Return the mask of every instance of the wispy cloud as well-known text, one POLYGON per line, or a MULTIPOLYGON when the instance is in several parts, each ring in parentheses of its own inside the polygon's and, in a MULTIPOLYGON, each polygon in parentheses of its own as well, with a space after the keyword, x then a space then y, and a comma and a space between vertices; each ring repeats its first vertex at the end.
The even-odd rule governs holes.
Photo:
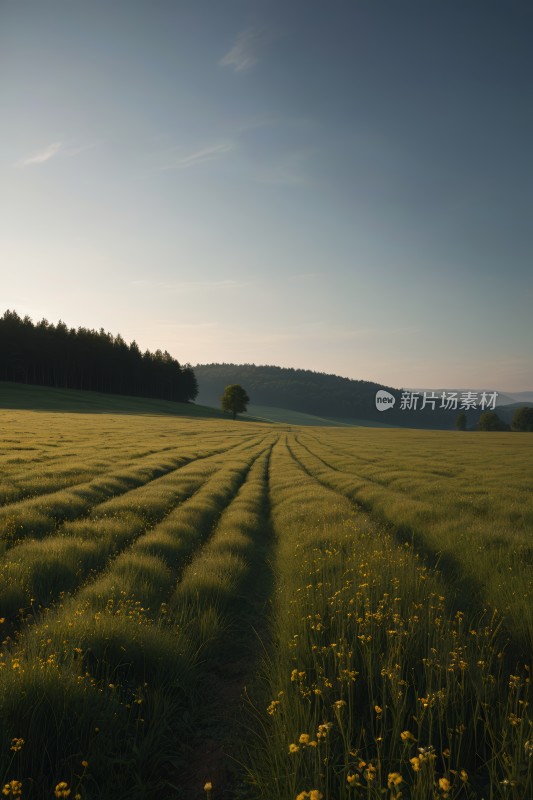
POLYGON ((264 161, 255 160, 253 170, 254 178, 258 183, 276 185, 274 184, 293 186, 304 185, 309 182, 308 163, 315 154, 315 148, 306 148, 296 151, 292 151, 264 161))
POLYGON ((155 281, 147 279, 140 279, 132 282, 134 286, 142 288, 162 289, 166 291, 206 290, 231 290, 241 288, 249 285, 248 282, 234 280, 230 279, 216 280, 188 281, 155 281))
POLYGON ((179 168, 185 168, 199 164, 212 159, 229 152, 234 149, 234 144, 229 141, 225 141, 198 150, 179 160, 176 166, 179 168))
POLYGON ((258 62, 261 56, 267 48, 279 35, 270 28, 262 27, 251 27, 239 33, 232 47, 223 57, 219 62, 219 65, 232 67, 237 72, 247 71, 254 67, 258 62))
POLYGON ((177 154, 175 148, 171 148, 165 162, 159 166, 154 168, 154 172, 185 169, 204 163, 220 157, 234 150, 235 148, 235 142, 229 140, 225 140, 206 146, 185 154, 177 154))
POLYGON ((310 272, 306 272, 290 274, 285 276, 287 280, 292 281, 310 280, 312 279, 326 277, 327 273, 315 271, 310 272))
POLYGON ((68 148, 63 148, 63 154, 67 156, 74 156, 94 149, 102 144, 102 140, 98 140, 90 142, 84 144, 76 145, 69 146, 68 148))
POLYGON ((25 167, 44 163, 50 160, 58 153, 62 146, 62 142, 56 142, 49 145, 35 154, 26 158, 20 160, 14 165, 18 167, 25 167))

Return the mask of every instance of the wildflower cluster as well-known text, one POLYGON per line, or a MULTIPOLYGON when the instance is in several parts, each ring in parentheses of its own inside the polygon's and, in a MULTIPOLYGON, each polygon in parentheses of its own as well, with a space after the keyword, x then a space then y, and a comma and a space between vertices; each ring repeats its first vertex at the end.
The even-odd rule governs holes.
MULTIPOLYGON (((401 545, 342 500, 351 490, 348 475, 313 455, 314 443, 305 445, 290 444, 291 460, 278 451, 272 476, 273 522, 281 544, 278 565, 280 577, 278 624, 279 667, 272 670, 271 696, 277 698, 267 707, 271 738, 265 749, 277 774, 288 772, 293 787, 314 785, 338 800, 347 800, 362 793, 390 798, 453 798, 460 792, 474 799, 474 786, 506 779, 524 783, 533 752, 531 720, 528 712, 529 680, 519 669, 509 678, 507 694, 501 690, 505 680, 503 655, 497 644, 499 617, 487 613, 475 621, 468 611, 453 609, 440 575, 428 567, 410 544, 401 545), (474 770, 484 771, 475 784, 468 777, 474 770), (327 732, 317 727, 317 721, 328 726, 327 732), (335 493, 324 487, 340 487, 335 493)), ((284 796, 281 782, 273 780, 271 794, 284 796)))

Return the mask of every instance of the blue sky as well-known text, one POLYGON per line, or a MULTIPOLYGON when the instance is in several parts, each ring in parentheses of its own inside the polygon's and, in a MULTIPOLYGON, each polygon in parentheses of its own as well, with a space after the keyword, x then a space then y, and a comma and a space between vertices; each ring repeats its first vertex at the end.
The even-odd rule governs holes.
POLYGON ((533 240, 532 7, 528 0, 263 0, 89 0, 0 0, 0 269, 2 306, 34 317, 120 332, 144 348, 167 349, 182 362, 248 362, 306 368, 407 387, 533 390, 533 240))

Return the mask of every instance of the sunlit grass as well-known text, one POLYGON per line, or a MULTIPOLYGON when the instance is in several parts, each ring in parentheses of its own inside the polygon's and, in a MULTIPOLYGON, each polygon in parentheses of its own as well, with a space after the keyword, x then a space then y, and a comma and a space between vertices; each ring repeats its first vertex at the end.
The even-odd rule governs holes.
POLYGON ((212 776, 189 772, 217 738, 239 774, 235 786, 205 789, 211 797, 243 795, 243 800, 345 800, 383 797, 387 800, 530 800, 533 781, 533 731, 529 706, 533 625, 531 609, 532 439, 516 434, 481 435, 426 431, 302 429, 163 417, 1 412, 11 428, 0 461, 0 542, 0 624, 6 635, 0 650, 0 784, 27 800, 80 794, 83 800, 181 796, 182 783, 198 798, 212 776), (248 714, 242 728, 239 695, 245 685, 248 714))
POLYGON ((455 613, 447 606, 447 584, 439 574, 427 567, 410 545, 402 545, 342 497, 303 472, 287 451, 276 448, 273 458, 271 486, 273 523, 279 541, 275 614, 273 619, 274 651, 267 657, 252 718, 247 763, 256 796, 292 800, 313 789, 328 797, 413 797, 528 797, 532 779, 529 664, 516 665, 512 673, 504 668, 498 619, 485 614, 483 620, 476 606, 455 613))

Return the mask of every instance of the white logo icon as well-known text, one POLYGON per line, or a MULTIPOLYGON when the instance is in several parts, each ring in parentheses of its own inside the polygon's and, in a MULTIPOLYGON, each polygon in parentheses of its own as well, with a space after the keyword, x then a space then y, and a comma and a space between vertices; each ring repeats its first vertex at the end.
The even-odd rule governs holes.
POLYGON ((376 393, 375 402, 377 410, 381 411, 385 411, 392 408, 396 402, 396 398, 391 394, 384 390, 380 390, 376 393))

